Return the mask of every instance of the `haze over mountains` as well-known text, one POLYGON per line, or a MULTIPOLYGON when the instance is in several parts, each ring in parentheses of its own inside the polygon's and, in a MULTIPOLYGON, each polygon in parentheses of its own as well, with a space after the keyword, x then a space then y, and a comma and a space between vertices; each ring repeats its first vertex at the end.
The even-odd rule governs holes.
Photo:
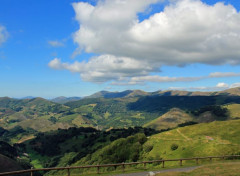
MULTIPOLYGON (((240 87, 217 92, 204 92, 172 91, 164 91, 150 92, 150 93, 138 90, 128 90, 121 92, 113 92, 101 91, 90 96, 81 98, 77 97, 72 97, 68 98, 64 97, 59 97, 50 101, 39 97, 38 98, 24 99, 13 99, 6 97, 0 98, 0 118, 1 116, 0 126, 9 129, 19 126, 25 129, 27 128, 31 128, 38 131, 46 131, 60 128, 79 127, 83 126, 94 127, 101 129, 137 126, 141 126, 159 118, 163 120, 165 116, 174 116, 175 112, 179 113, 181 121, 174 123, 170 119, 165 128, 176 126, 180 123, 188 121, 195 121, 202 122, 215 120, 217 117, 215 111, 220 111, 224 104, 239 104, 240 87), (184 121, 183 120, 186 113, 193 119, 184 121), (197 111, 208 106, 211 107, 200 113, 196 114, 197 111), (178 108, 174 110, 170 110, 173 108, 178 108), (168 115, 163 114, 168 113, 168 115)), ((156 129, 160 129, 160 127, 156 127, 156 129)), ((164 123, 160 120, 162 125, 164 123)))
MULTIPOLYGON (((128 90, 120 92, 115 92, 103 91, 97 92, 89 96, 82 97, 83 98, 121 98, 126 97, 145 96, 151 96, 155 95, 164 96, 208 96, 221 95, 225 95, 240 96, 240 89, 238 86, 237 88, 233 88, 221 91, 207 92, 202 92, 198 91, 194 92, 190 91, 168 90, 161 91, 161 90, 153 92, 147 92, 140 90, 128 90)), ((60 102, 63 100, 69 101, 73 101, 81 99, 81 97, 61 97, 57 97, 57 98, 50 100, 56 102, 60 102)))
MULTIPOLYGON (((240 88, 236 86, 236 88, 227 89, 222 91, 211 91, 213 92, 205 91, 207 92, 201 91, 190 91, 170 90, 161 90, 153 92, 147 92, 140 90, 127 90, 120 92, 100 91, 88 96, 82 97, 74 96, 76 97, 70 97, 60 96, 55 98, 49 99, 49 100, 53 102, 62 104, 73 101, 77 101, 81 99, 88 98, 118 98, 144 96, 152 96, 156 95, 161 96, 208 96, 221 95, 225 95, 240 96, 240 88)), ((37 97, 30 96, 26 96, 18 99, 33 99, 37 97)))
MULTIPOLYGON (((71 101, 75 101, 79 100, 83 98, 121 98, 126 97, 145 96, 151 96, 156 95, 167 96, 204 96, 223 95, 240 95, 240 88, 233 88, 225 90, 221 91, 207 92, 202 92, 198 91, 194 92, 190 91, 168 90, 161 91, 161 90, 153 92, 147 92, 140 90, 126 90, 121 92, 117 92, 103 91, 97 92, 89 96, 81 97, 68 97, 60 96, 49 100, 54 102, 63 104, 71 101)), ((31 99, 36 97, 29 96, 27 97, 20 98, 23 99, 31 99)))

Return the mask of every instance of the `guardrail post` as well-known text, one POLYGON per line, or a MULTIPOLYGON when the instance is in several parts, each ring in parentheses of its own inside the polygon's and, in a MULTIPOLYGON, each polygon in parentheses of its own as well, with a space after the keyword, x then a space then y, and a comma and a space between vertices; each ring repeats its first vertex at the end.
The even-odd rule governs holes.
POLYGON ((122 170, 124 173, 125 167, 125 165, 123 161, 122 166, 122 170))
POLYGON ((97 169, 97 174, 101 173, 100 172, 100 168, 98 164, 97 169))
POLYGON ((162 161, 162 168, 166 167, 165 166, 165 161, 162 161))
POLYGON ((68 176, 70 176, 70 170, 69 166, 67 166, 68 168, 67 167, 68 176))
POLYGON ((200 159, 196 158, 196 164, 199 164, 198 160, 200 159))
POLYGON ((180 166, 182 166, 182 160, 180 160, 180 166))
MULTIPOLYGON (((33 176, 33 171, 31 171, 31 176, 33 176)), ((31 167, 31 170, 33 170, 33 167, 31 167)))
POLYGON ((68 175, 69 176, 70 176, 70 169, 69 168, 67 169, 68 175))
POLYGON ((210 159, 210 162, 212 162, 212 157, 208 158, 210 159))
POLYGON ((144 162, 144 169, 146 169, 146 162, 144 162))

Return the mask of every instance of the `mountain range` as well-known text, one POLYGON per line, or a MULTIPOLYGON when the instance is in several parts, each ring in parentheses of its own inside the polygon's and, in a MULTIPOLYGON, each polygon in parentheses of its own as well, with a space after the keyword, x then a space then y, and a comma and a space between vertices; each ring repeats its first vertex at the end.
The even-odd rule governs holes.
MULTIPOLYGON (((22 169, 30 168, 32 165, 36 168, 47 167, 60 167, 69 165, 96 164, 101 164, 159 159, 163 157, 168 158, 191 157, 195 156, 216 155, 220 152, 227 154, 236 154, 240 151, 239 136, 240 103, 240 88, 234 88, 223 91, 215 92, 162 91, 150 92, 146 92, 139 90, 129 90, 121 92, 112 92, 102 91, 87 97, 74 97, 68 98, 64 97, 60 97, 50 101, 40 97, 21 99, 15 99, 7 97, 0 97, 0 142, 0 163, 5 161, 9 168, 22 169)), ((49 172, 44 175, 62 175, 58 172, 49 172)), ((0 171, 6 171, 0 165, 0 171)))
POLYGON ((240 96, 240 89, 238 86, 237 88, 233 88, 221 91, 208 92, 204 92, 196 91, 195 92, 189 91, 169 90, 165 90, 161 91, 161 90, 153 92, 147 92, 140 90, 127 90, 120 92, 115 92, 103 91, 97 92, 89 96, 81 97, 64 97, 64 96, 53 98, 55 99, 50 99, 51 101, 59 103, 63 103, 63 104, 67 102, 81 100, 79 99, 86 98, 117 98, 145 96, 191 96, 206 96, 223 95, 236 96, 240 96))
POLYGON ((38 131, 44 131, 55 130, 59 128, 80 127, 94 127, 98 129, 119 128, 135 126, 141 126, 153 123, 162 125, 166 124, 164 128, 159 126, 155 129, 164 129, 176 126, 180 123, 185 123, 186 121, 207 122, 223 118, 223 119, 230 118, 230 114, 237 114, 237 109, 232 108, 240 104, 240 88, 234 88, 223 91, 215 92, 198 92, 176 91, 162 91, 150 92, 150 93, 138 90, 129 90, 121 92, 113 92, 101 91, 90 96, 81 98, 77 97, 65 98, 67 97, 60 97, 50 101, 39 97, 28 99, 14 99, 7 97, 0 98, 0 127, 10 129, 19 126, 25 129, 29 128, 38 131), (216 116, 216 112, 224 112, 223 109, 227 111, 223 117, 216 116), (206 108, 199 113, 198 112, 202 109, 206 108), (186 117, 189 117, 185 120, 182 120, 186 117), (175 117, 171 118, 164 118, 166 117, 175 117))

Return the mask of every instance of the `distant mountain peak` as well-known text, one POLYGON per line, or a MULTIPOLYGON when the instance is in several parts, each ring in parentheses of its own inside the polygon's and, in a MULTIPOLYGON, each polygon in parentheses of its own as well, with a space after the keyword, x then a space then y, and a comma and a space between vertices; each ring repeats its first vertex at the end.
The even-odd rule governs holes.
POLYGON ((49 100, 53 102, 62 104, 73 101, 77 101, 83 98, 79 97, 70 97, 61 96, 57 97, 49 100))
POLYGON ((98 92, 84 98, 117 98, 132 97, 137 96, 146 95, 149 94, 141 90, 126 90, 121 92, 115 91, 117 92, 112 92, 103 90, 103 91, 98 92))
POLYGON ((240 87, 236 87, 234 88, 226 89, 226 90, 218 92, 218 94, 225 94, 233 96, 240 96, 240 87))

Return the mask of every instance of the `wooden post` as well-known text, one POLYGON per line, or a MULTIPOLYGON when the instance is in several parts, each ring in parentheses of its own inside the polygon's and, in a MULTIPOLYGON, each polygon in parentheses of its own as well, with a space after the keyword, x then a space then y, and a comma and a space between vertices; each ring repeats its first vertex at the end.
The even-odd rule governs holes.
POLYGON ((122 166, 122 170, 124 173, 125 167, 125 165, 123 161, 122 166))
POLYGON ((165 161, 162 161, 162 168, 166 167, 165 166, 165 161))
POLYGON ((180 166, 182 166, 182 160, 180 160, 180 166))
POLYGON ((212 157, 208 158, 210 159, 210 162, 212 162, 212 157))
POLYGON ((146 163, 144 161, 144 169, 146 169, 146 163))
MULTIPOLYGON (((31 171, 31 176, 33 176, 33 171, 31 171)), ((31 170, 33 170, 33 167, 31 167, 31 170)))
POLYGON ((196 164, 199 164, 198 159, 197 157, 196 160, 196 164))
POLYGON ((101 167, 97 166, 97 174, 101 173, 100 172, 100 168, 101 167))
POLYGON ((70 176, 70 169, 69 168, 67 169, 68 175, 69 176, 70 176))

